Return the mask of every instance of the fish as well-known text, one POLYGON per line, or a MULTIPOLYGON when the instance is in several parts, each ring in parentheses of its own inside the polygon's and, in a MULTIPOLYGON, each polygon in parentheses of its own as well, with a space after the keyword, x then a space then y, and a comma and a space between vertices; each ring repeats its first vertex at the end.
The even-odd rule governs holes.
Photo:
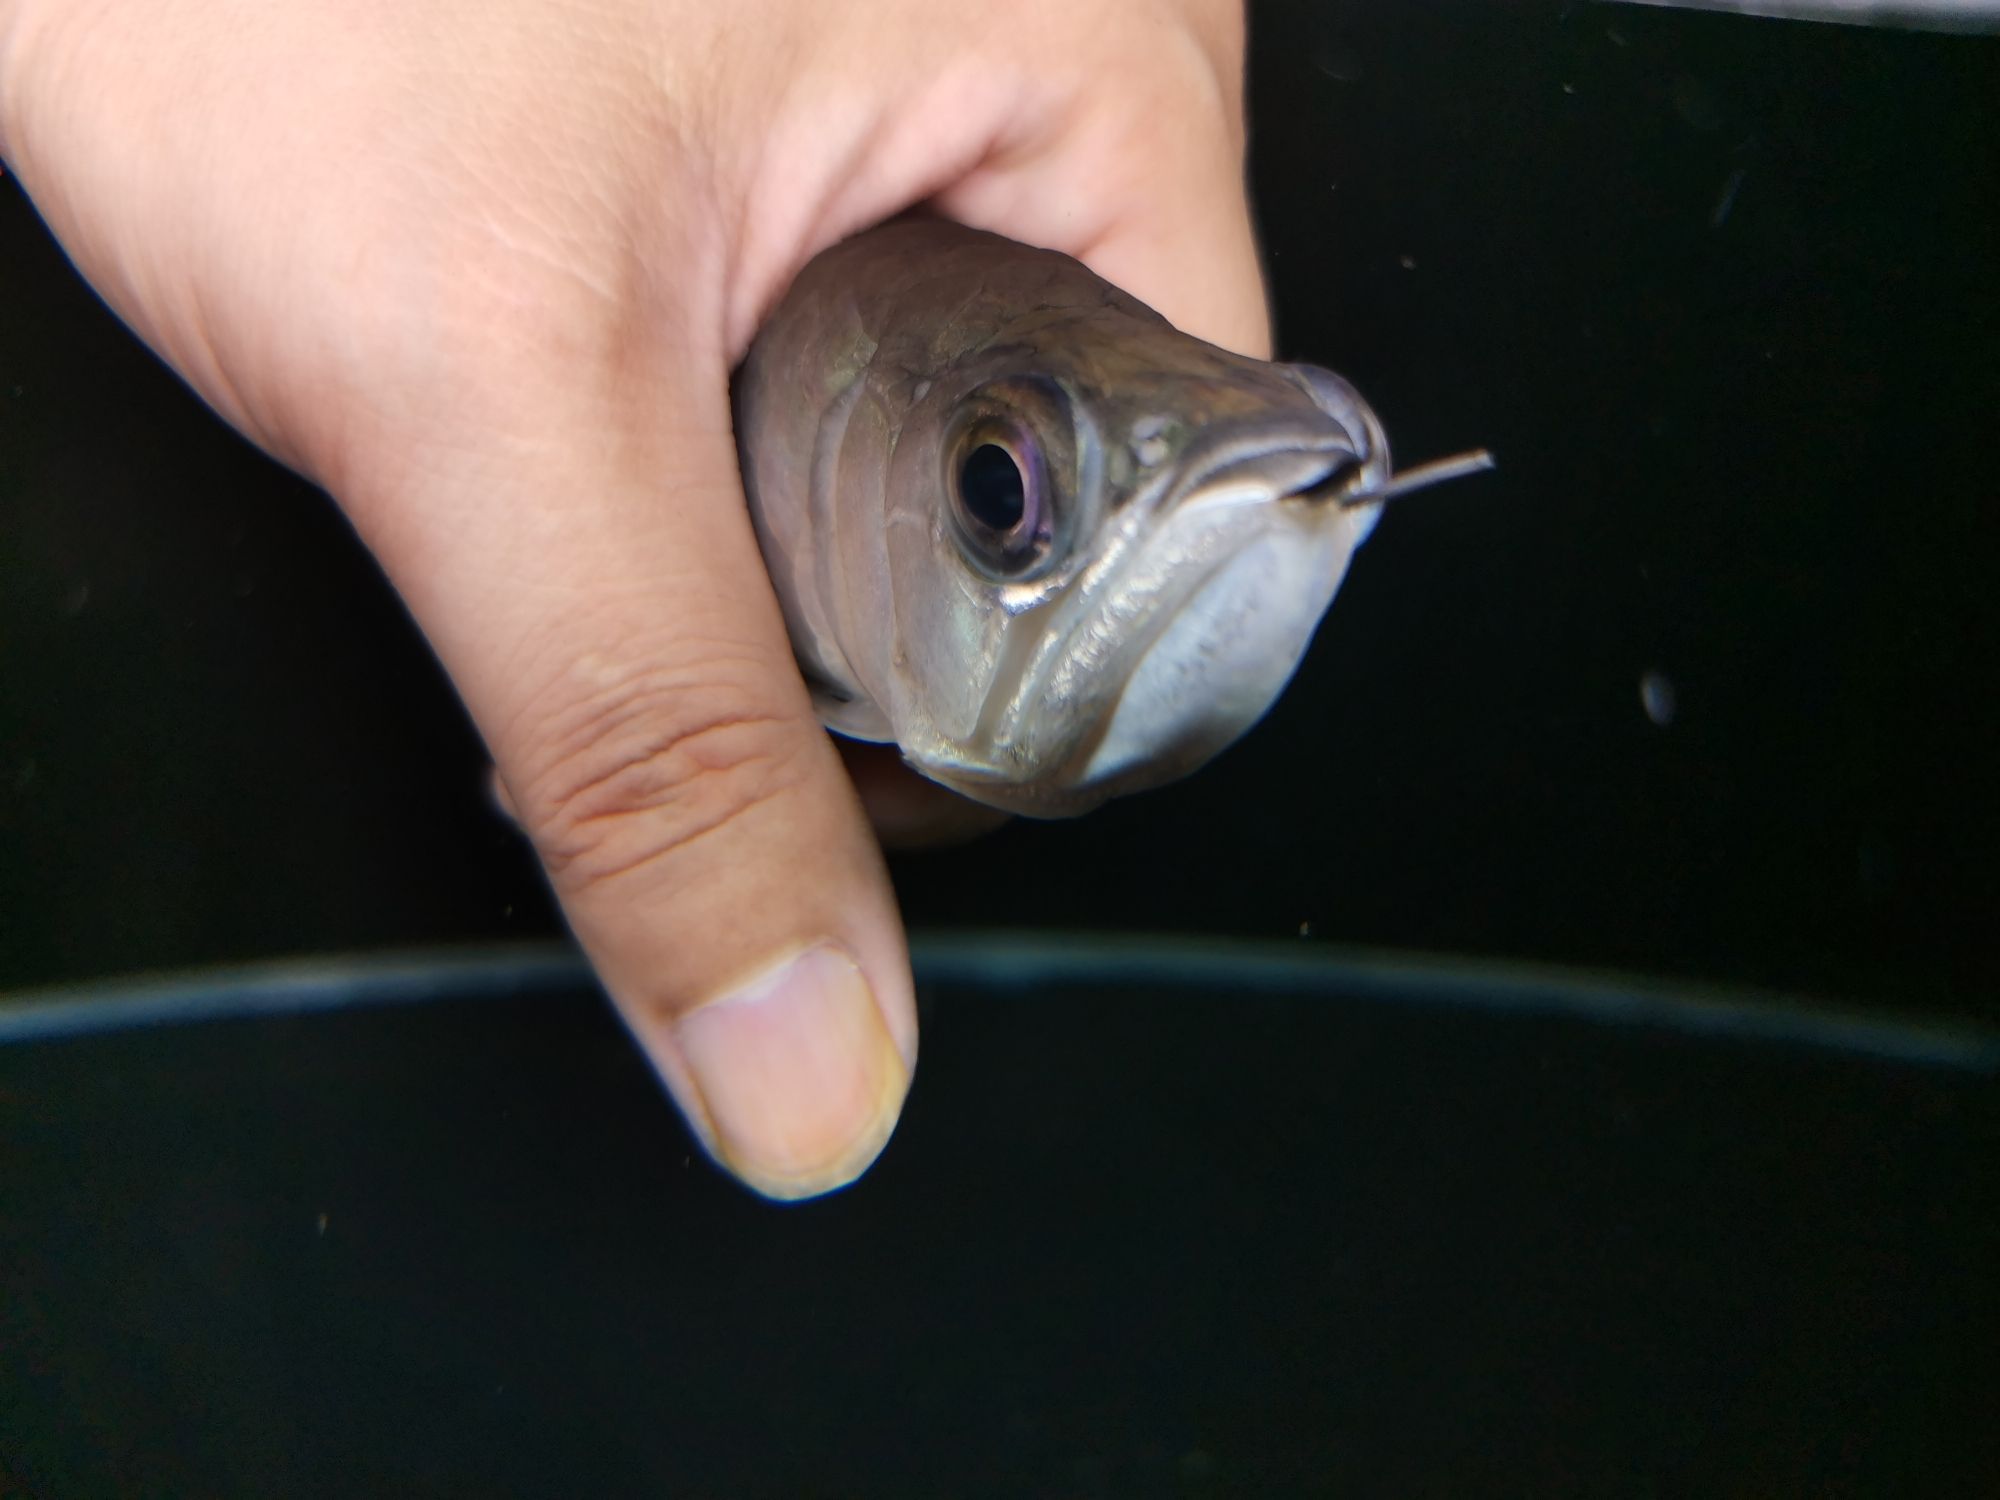
POLYGON ((893 744, 919 773, 977 802, 1022 816, 1064 818, 1189 774, 1250 730, 1289 683, 1361 544, 1395 495, 1492 465, 1484 449, 1394 476, 1383 424, 1348 380, 1317 366, 1260 361, 1202 342, 1068 256, 939 219, 910 216, 862 232, 812 258, 766 318, 731 383, 739 461, 756 535, 818 716, 838 735, 893 744))

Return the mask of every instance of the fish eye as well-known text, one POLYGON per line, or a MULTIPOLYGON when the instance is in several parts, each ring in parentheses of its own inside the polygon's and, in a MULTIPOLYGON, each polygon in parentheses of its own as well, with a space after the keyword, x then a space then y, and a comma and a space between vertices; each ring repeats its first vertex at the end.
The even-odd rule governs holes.
POLYGON ((1048 575, 1068 557, 1091 483, 1085 457, 1087 426, 1078 407, 1058 381, 1038 373, 1006 373, 971 387, 956 399, 936 456, 941 528, 970 570, 994 582, 1023 583, 1048 575))
POLYGON ((951 504, 962 544, 974 562, 997 575, 1011 578, 1025 575, 1050 552, 1054 529, 1048 468, 1034 435, 1018 421, 982 422, 965 434, 950 474, 951 504))
POLYGON ((998 533, 1010 532, 1024 518, 1027 504, 1027 482, 1012 454, 997 443, 982 443, 968 454, 960 469, 959 488, 961 499, 968 513, 982 528, 998 533))

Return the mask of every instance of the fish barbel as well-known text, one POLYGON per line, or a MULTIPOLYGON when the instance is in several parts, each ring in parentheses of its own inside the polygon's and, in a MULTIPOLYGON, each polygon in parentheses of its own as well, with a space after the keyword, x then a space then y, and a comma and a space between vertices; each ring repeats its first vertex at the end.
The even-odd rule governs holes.
POLYGON ((1375 413, 1344 379, 1324 369, 1251 360, 1197 340, 1069 258, 938 220, 902 219, 863 233, 822 253, 802 271, 756 338, 733 386, 740 461, 757 533, 802 668, 824 723, 851 738, 894 742, 917 771, 973 799, 1020 814, 1062 817, 1189 773, 1262 717, 1295 671, 1357 548, 1392 495, 1491 464, 1482 452, 1392 477, 1388 443, 1375 413))

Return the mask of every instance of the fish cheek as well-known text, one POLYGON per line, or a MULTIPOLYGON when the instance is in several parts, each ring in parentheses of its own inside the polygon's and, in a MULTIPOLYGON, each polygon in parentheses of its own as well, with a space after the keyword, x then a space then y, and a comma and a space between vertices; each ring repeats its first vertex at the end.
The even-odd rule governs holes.
POLYGON ((939 480, 941 453, 936 428, 916 442, 907 428, 891 459, 888 477, 889 521, 886 531, 888 569, 893 591, 892 626, 895 698, 890 714, 900 742, 913 759, 963 761, 974 735, 1007 623, 991 583, 974 575, 960 554, 945 515, 939 480))

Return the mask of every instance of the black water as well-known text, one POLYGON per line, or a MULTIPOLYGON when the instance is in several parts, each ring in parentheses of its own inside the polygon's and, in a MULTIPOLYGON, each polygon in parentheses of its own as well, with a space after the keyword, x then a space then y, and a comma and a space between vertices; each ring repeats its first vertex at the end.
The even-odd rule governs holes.
POLYGON ((599 997, 544 971, 506 987, 472 975, 468 997, 379 1009, 245 1019, 0 1047, 1 1489, 32 1494, 397 1495, 1974 1495, 1999 1470, 2000 1206, 1993 1040, 1920 1064, 1847 1049, 1593 1022, 1421 974, 1237 984, 1184 964, 1185 983, 1048 958, 1033 983, 997 983, 978 960, 927 959, 925 1061, 899 1135, 861 1189, 792 1211, 761 1206, 708 1170, 599 997))

